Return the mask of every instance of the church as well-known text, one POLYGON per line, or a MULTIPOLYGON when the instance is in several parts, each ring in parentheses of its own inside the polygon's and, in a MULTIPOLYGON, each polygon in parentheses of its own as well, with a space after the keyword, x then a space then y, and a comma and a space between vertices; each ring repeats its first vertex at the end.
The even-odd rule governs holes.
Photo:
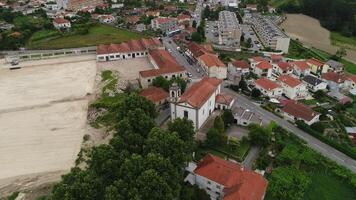
POLYGON ((177 118, 186 118, 193 121, 196 130, 200 128, 216 108, 221 109, 230 109, 232 105, 234 100, 231 96, 225 94, 221 94, 222 79, 204 77, 200 82, 195 83, 182 94, 180 88, 177 84, 173 84, 170 90, 170 99, 171 119, 173 120, 177 118), (222 95, 225 99, 229 99, 229 101, 220 101, 222 95))

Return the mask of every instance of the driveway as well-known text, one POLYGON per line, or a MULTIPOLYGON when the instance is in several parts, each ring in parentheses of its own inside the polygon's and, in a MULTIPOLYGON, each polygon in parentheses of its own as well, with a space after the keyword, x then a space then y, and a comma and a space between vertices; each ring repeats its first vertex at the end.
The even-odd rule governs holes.
POLYGON ((226 133, 227 133, 228 136, 230 136, 238 138, 240 140, 241 140, 243 136, 248 136, 248 132, 247 128, 246 128, 239 126, 234 126, 236 125, 232 126, 228 129, 226 133))
POLYGON ((260 148, 255 146, 252 146, 249 151, 247 155, 242 163, 243 166, 249 169, 253 169, 252 168, 254 162, 258 157, 260 150, 260 148))
POLYGON ((356 161, 335 149, 313 137, 307 133, 299 129, 292 124, 283 119, 278 117, 272 113, 267 111, 255 104, 249 99, 227 88, 222 88, 222 91, 231 95, 234 96, 236 102, 241 106, 249 109, 260 115, 263 119, 264 122, 275 121, 276 123, 297 136, 302 139, 306 142, 308 146, 317 151, 326 157, 349 169, 354 172, 356 172, 356 161))

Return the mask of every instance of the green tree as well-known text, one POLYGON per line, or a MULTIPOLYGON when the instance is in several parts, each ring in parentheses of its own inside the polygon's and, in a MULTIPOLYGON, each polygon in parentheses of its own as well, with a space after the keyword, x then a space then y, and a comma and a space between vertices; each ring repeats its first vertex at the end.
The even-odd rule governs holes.
POLYGON ((194 139, 195 132, 194 129, 194 125, 192 121, 186 118, 177 118, 173 121, 169 121, 168 124, 168 131, 177 133, 180 139, 185 142, 186 151, 187 155, 190 155, 193 151, 195 142, 194 139))
POLYGON ((242 77, 239 83, 239 88, 244 91, 247 91, 248 89, 247 83, 246 82, 243 77, 242 77))
POLYGON ((312 180, 303 172, 292 167, 279 167, 274 169, 269 181, 268 194, 270 194, 272 199, 280 199, 299 200, 303 199, 305 191, 308 187, 312 180))
POLYGON ((262 147, 266 147, 269 145, 271 137, 271 133, 268 129, 255 124, 250 124, 248 128, 249 128, 249 130, 248 137, 250 142, 254 145, 260 146, 262 147))
POLYGON ((253 89, 252 89, 251 93, 251 97, 258 99, 261 95, 262 95, 260 90, 256 88, 255 88, 253 89))
POLYGON ((197 22, 194 20, 192 24, 193 29, 194 28, 197 28, 197 22))
POLYGON ((191 37, 192 41, 194 41, 198 43, 202 43, 204 40, 201 34, 197 32, 194 32, 191 37))
POLYGON ((137 109, 141 109, 147 116, 151 118, 155 118, 157 116, 157 112, 156 111, 155 106, 152 102, 145 98, 135 93, 132 93, 128 95, 125 95, 114 110, 113 112, 117 113, 118 121, 119 121, 125 117, 129 111, 137 109))
POLYGON ((225 128, 229 126, 234 123, 235 120, 232 112, 230 109, 227 109, 226 111, 225 109, 222 115, 222 119, 224 123, 225 127, 225 128))
POLYGON ((346 49, 342 47, 343 48, 338 49, 335 55, 340 59, 338 60, 341 60, 343 56, 344 58, 347 54, 346 49))
POLYGON ((167 91, 169 90, 169 81, 162 76, 157 76, 159 77, 154 78, 152 84, 153 86, 160 87, 167 91))
POLYGON ((224 122, 221 116, 217 116, 214 121, 214 127, 217 131, 218 129, 218 132, 222 134, 223 133, 225 132, 225 127, 224 122))
POLYGON ((222 146, 226 144, 227 138, 225 134, 220 133, 217 129, 213 128, 208 131, 207 136, 206 143, 210 146, 222 146))

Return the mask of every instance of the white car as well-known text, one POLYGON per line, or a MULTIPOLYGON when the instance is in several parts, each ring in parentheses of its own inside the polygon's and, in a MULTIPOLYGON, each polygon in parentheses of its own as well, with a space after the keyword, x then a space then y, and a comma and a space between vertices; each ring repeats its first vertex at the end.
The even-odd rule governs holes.
POLYGON ((190 77, 192 77, 192 74, 189 72, 187 72, 187 76, 190 77))

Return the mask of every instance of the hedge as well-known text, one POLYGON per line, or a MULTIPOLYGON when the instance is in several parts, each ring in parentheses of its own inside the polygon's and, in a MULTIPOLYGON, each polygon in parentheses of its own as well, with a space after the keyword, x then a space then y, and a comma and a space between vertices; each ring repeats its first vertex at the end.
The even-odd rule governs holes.
POLYGON ((318 132, 314 130, 309 126, 302 121, 296 121, 297 127, 315 137, 321 141, 329 145, 343 153, 347 155, 353 159, 356 159, 356 152, 351 149, 333 141, 326 138, 318 132))

